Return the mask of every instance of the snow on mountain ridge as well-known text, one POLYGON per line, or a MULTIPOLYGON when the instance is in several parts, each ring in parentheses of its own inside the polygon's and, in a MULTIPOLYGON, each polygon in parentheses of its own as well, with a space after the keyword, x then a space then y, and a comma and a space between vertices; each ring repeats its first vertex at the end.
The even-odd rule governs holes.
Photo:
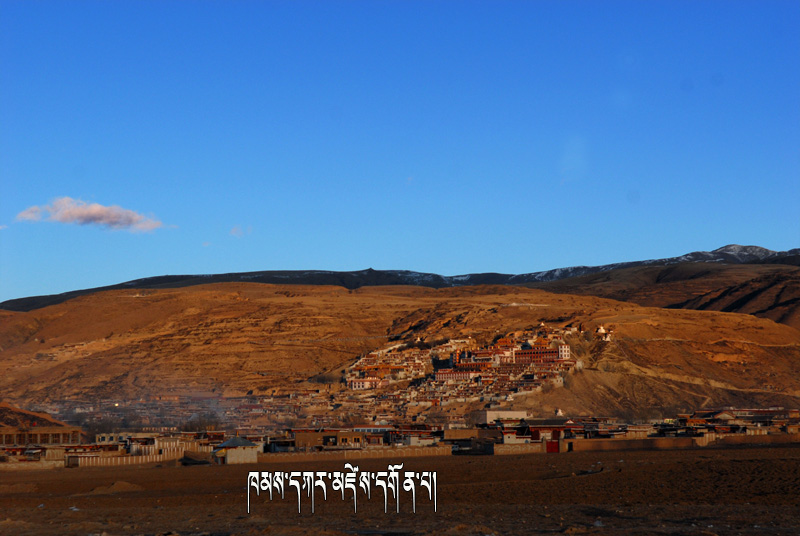
MULTIPOLYGON (((798 254, 798 248, 783 252, 778 252, 757 246, 743 246, 735 244, 731 244, 712 251, 698 251, 689 253, 676 257, 625 262, 596 266, 576 266, 559 268, 537 272, 507 276, 506 283, 546 282, 622 268, 646 265, 671 265, 686 262, 737 263, 746 263, 756 261, 762 261, 769 258, 784 255, 798 254)), ((471 280, 470 275, 482 275, 480 274, 469 274, 462 276, 452 276, 443 278, 452 284, 456 281, 471 280)))
POLYGON ((724 253, 733 254, 744 253, 766 257, 777 252, 758 246, 744 246, 736 244, 730 244, 712 251, 711 253, 724 253))
POLYGON ((53 295, 20 298, 0 303, 0 309, 15 311, 26 311, 59 303, 78 296, 106 290, 139 288, 144 289, 172 288, 211 283, 243 281, 277 284, 332 285, 353 289, 365 286, 404 285, 426 286, 434 288, 479 285, 509 285, 552 281, 618 269, 642 266, 667 266, 689 262, 701 262, 722 264, 773 263, 800 266, 800 247, 785 251, 774 251, 761 247, 730 244, 712 251, 696 251, 676 257, 625 262, 596 266, 574 266, 521 274, 477 273, 448 276, 404 270, 375 270, 371 268, 358 271, 338 271, 316 270, 294 271, 262 271, 238 273, 185 275, 164 275, 143 278, 108 286, 71 291, 53 295))

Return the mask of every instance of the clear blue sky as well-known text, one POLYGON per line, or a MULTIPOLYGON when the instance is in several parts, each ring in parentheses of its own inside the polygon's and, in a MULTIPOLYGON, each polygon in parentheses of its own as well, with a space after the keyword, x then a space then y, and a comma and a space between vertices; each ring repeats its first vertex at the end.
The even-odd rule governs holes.
POLYGON ((171 1, 58 2, 0 1, 0 300, 109 284, 155 275, 289 269, 406 269, 451 275, 485 271, 523 273, 559 267, 672 256, 737 243, 782 250, 800 246, 800 1, 600 2, 388 2, 205 2, 171 1))

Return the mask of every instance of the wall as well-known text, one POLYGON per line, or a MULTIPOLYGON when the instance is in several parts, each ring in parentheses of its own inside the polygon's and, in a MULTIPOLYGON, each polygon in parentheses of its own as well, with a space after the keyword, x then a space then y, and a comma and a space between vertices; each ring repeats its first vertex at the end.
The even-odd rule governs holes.
POLYGON ((257 463, 258 450, 257 447, 239 447, 235 448, 226 448, 226 464, 236 464, 257 463))
POLYGON ((497 429, 464 428, 466 429, 450 429, 444 430, 443 440, 458 440, 476 438, 501 438, 503 435, 501 430, 497 429))
POLYGON ((448 445, 438 447, 399 447, 371 448, 358 450, 328 451, 309 453, 271 453, 258 455, 258 462, 296 461, 307 461, 338 460, 386 458, 393 459, 411 457, 442 456, 451 456, 451 449, 448 445))
POLYGON ((747 444, 752 445, 786 444, 791 443, 800 443, 800 433, 796 434, 753 435, 731 435, 713 436, 708 438, 707 445, 712 446, 741 445, 747 444))
POLYGON ((569 444, 572 444, 572 450, 576 452, 591 451, 622 450, 654 450, 663 449, 686 448, 696 446, 692 437, 680 437, 676 438, 658 438, 636 439, 576 439, 562 440, 560 443, 560 452, 569 452, 569 444))
POLYGON ((182 457, 184 453, 184 449, 163 449, 163 453, 159 455, 154 454, 139 456, 123 456, 103 457, 79 455, 65 455, 65 466, 70 467, 103 467, 140 464, 153 463, 157 463, 169 460, 176 460, 182 457))
POLYGON ((47 460, 49 461, 42 460, 37 462, 20 462, 16 461, 4 463, 0 463, 0 472, 5 471, 28 470, 55 469, 64 467, 64 461, 47 460))
POLYGON ((162 452, 170 452, 177 449, 182 451, 189 450, 197 452, 206 452, 210 453, 213 449, 213 447, 206 445, 202 445, 196 442, 180 442, 176 446, 168 447, 164 446, 160 447, 153 445, 141 445, 135 444, 131 445, 131 454, 138 455, 156 455, 162 452))
POLYGON ((496 444, 494 447, 494 455, 500 455, 524 454, 539 453, 544 453, 543 445, 540 441, 535 443, 521 444, 496 444))
POLYGON ((45 452, 45 460, 50 461, 62 461, 63 463, 65 452, 65 448, 47 448, 45 452))
POLYGON ((637 450, 647 450, 670 449, 711 446, 746 445, 760 445, 800 443, 800 434, 750 435, 739 434, 727 435, 706 434, 699 437, 677 437, 634 439, 573 439, 561 441, 560 452, 569 452, 568 444, 572 444, 572 451, 637 450))

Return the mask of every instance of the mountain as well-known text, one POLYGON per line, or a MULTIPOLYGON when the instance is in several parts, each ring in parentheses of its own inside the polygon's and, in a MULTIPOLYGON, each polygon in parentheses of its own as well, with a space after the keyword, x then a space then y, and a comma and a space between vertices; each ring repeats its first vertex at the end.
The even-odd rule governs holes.
POLYGON ((82 399, 101 404, 124 400, 135 401, 170 394, 189 396, 267 394, 276 389, 319 389, 318 375, 337 375, 363 353, 383 347, 391 341, 429 341, 470 336, 485 344, 498 334, 534 329, 541 321, 553 327, 575 327, 580 330, 568 340, 576 357, 584 362, 583 370, 569 377, 566 386, 523 397, 519 405, 546 413, 560 407, 573 412, 645 417, 655 411, 726 405, 797 407, 800 403, 800 330, 751 315, 648 307, 585 295, 577 296, 515 286, 487 286, 440 288, 375 286, 352 290, 336 286, 273 285, 246 283, 222 283, 173 289, 104 291, 30 312, 0 312, 0 396, 22 405, 82 399), (614 332, 611 342, 598 341, 592 334, 601 324, 614 332))
POLYGON ((636 303, 644 306, 704 310, 749 314, 789 325, 800 329, 800 267, 781 264, 724 264, 695 262, 670 265, 653 265, 622 268, 554 281, 525 285, 554 292, 595 296, 636 303))
POLYGON ((29 311, 48 306, 58 304, 76 297, 107 290, 128 289, 156 289, 177 288, 214 283, 239 282, 248 282, 287 285, 332 285, 352 289, 370 286, 419 286, 435 288, 481 285, 519 285, 554 281, 597 273, 641 266, 668 266, 684 263, 755 264, 785 264, 800 266, 800 248, 778 252, 755 246, 728 245, 710 252, 693 252, 679 257, 618 263, 599 266, 579 266, 515 275, 495 273, 486 273, 449 276, 400 270, 367 270, 344 272, 315 270, 301 271, 264 271, 240 273, 197 275, 169 275, 145 278, 114 285, 67 292, 62 294, 19 298, 0 303, 0 309, 12 311, 29 311))

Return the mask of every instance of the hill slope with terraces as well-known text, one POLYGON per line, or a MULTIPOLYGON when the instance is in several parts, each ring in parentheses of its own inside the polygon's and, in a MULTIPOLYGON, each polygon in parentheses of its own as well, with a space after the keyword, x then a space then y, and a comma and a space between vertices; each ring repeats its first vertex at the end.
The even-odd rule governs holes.
POLYGON ((746 314, 657 308, 589 296, 578 296, 512 286, 485 286, 436 289, 420 287, 368 287, 347 290, 343 287, 225 283, 174 289, 105 291, 28 312, 2 312, 0 343, 0 397, 19 403, 64 399, 107 400, 134 400, 169 393, 187 395, 234 395, 278 389, 313 388, 316 374, 336 374, 360 355, 394 341, 434 340, 471 336, 486 343, 499 334, 526 329, 539 324, 579 327, 584 333, 567 340, 585 367, 568 378, 567 386, 532 395, 518 403, 546 411, 556 407, 571 407, 602 414, 644 413, 650 407, 696 407, 700 405, 800 405, 800 330, 746 314), (610 343, 596 340, 593 333, 600 324, 613 331, 610 343))

